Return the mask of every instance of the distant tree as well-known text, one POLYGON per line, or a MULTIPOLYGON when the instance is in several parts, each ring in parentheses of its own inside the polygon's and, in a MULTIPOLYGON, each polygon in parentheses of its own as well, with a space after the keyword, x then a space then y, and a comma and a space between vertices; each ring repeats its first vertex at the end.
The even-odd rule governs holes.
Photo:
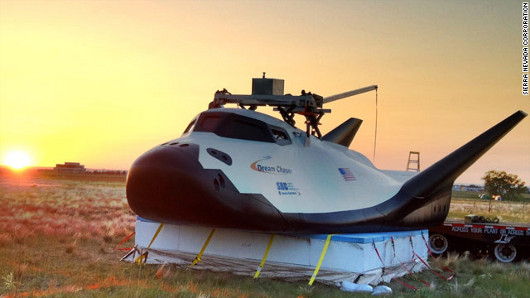
POLYGON ((509 200, 520 199, 522 194, 528 191, 528 187, 525 187, 525 182, 519 179, 518 175, 509 174, 504 171, 489 170, 482 179, 485 180, 485 189, 486 193, 490 195, 490 197, 501 196, 503 200, 509 200))

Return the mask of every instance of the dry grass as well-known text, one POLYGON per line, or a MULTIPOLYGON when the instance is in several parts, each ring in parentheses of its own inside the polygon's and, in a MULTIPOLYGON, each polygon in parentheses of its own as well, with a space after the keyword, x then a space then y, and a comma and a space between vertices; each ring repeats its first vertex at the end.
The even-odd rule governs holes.
POLYGON ((85 181, 58 181, 15 175, 4 177, 0 183, 0 246, 11 241, 20 242, 34 235, 44 235, 63 239, 76 238, 88 238, 106 241, 108 243, 110 239, 127 236, 134 228, 134 216, 127 204, 124 185, 106 184, 101 182, 85 181))

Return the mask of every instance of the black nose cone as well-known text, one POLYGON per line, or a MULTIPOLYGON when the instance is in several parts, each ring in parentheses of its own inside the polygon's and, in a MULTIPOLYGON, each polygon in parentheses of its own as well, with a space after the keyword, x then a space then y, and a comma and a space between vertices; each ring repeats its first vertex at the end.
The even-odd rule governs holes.
POLYGON ((201 183, 201 167, 198 161, 198 145, 190 144, 181 144, 176 146, 166 145, 157 147, 145 153, 134 162, 129 172, 126 189, 128 202, 132 210, 138 215, 148 219, 165 222, 173 218, 185 219, 191 208, 196 208, 192 195, 200 195, 201 183))
POLYGON ((133 164, 129 172, 127 183, 127 199, 132 210, 139 216, 154 221, 173 224, 184 224, 267 231, 283 231, 286 226, 286 222, 277 209, 260 194, 243 194, 238 191, 228 177, 219 169, 204 169, 198 160, 199 154, 199 145, 193 144, 170 145, 170 144, 157 147, 140 156, 133 164))

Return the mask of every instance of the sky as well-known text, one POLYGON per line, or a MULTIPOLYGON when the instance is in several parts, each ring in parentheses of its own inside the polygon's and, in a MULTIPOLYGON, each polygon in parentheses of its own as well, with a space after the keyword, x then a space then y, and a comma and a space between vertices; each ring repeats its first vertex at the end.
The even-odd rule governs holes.
MULTIPOLYGON (((267 73, 267 77, 285 79, 285 93, 299 94, 302 89, 326 96, 374 84, 378 84, 377 103, 378 119, 375 159, 374 155, 376 95, 372 92, 329 104, 333 112, 322 119, 321 130, 325 133, 350 117, 362 118, 364 123, 350 148, 366 155, 381 169, 406 170, 409 151, 419 151, 422 170, 519 109, 530 113, 530 96, 522 96, 521 41, 521 1, 257 1, 128 1, 0 0, 0 157, 14 150, 29 152, 33 165, 48 167, 68 161, 80 162, 90 169, 127 169, 139 155, 158 144, 179 137, 191 119, 206 108, 216 90, 224 88, 235 94, 248 94, 251 90, 251 78, 267 73)), ((459 183, 479 183, 487 170, 502 170, 515 174, 530 183, 530 121, 528 117, 458 179, 459 183)))

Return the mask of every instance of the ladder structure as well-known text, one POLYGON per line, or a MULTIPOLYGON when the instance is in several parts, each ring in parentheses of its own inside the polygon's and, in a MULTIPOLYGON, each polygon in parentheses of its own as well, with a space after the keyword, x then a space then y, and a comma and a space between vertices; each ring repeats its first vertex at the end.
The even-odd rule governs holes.
POLYGON ((412 171, 419 172, 420 170, 420 152, 414 151, 410 151, 409 154, 408 160, 407 167, 406 171, 412 171))

